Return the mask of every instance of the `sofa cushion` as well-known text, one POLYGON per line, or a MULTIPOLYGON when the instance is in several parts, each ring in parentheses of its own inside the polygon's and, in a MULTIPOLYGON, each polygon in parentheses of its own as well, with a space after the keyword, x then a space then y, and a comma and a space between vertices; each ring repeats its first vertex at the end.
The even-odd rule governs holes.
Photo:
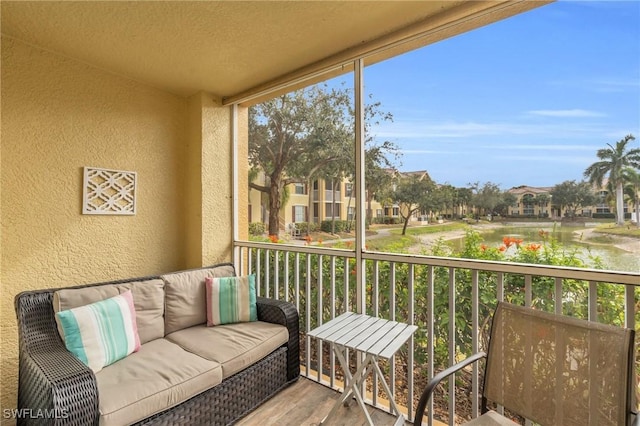
POLYGON ((258 361, 279 347, 288 342, 288 329, 284 326, 265 322, 258 321, 254 322, 240 323, 208 327, 201 325, 192 327, 169 334, 166 338, 192 353, 200 356, 208 360, 217 362, 222 365, 223 378, 229 377, 258 361))
POLYGON ((169 333, 206 322, 206 302, 205 277, 225 277, 234 275, 233 265, 223 265, 217 267, 187 271, 163 275, 162 278, 165 282, 165 335, 169 333))
POLYGON ((61 289, 54 292, 53 299, 53 307, 55 313, 66 310, 86 305, 116 296, 121 293, 115 285, 101 285, 99 286, 95 286, 80 288, 61 289))
POLYGON ((207 322, 207 326, 226 324, 241 322, 257 321, 256 289, 255 284, 255 275, 251 275, 240 277, 224 277, 216 278, 206 277, 205 281, 206 289, 207 322))
POLYGON ((177 345, 164 339, 156 339, 141 346, 139 351, 122 360, 105 368, 96 375, 99 398, 100 425, 122 425, 134 423, 178 404, 222 382, 222 372, 220 364, 200 357, 186 351, 177 345))
POLYGON ((117 285, 121 293, 129 289, 132 291, 140 340, 142 344, 158 338, 164 337, 164 281, 160 279, 151 279, 153 280, 138 281, 117 285))
MULTIPOLYGON (((136 311, 136 319, 141 344, 164 336, 164 282, 161 278, 120 284, 109 284, 79 288, 62 289, 53 293, 53 306, 55 314, 62 310, 72 309, 115 296, 128 290, 132 291, 133 298, 136 311)), ((58 326, 59 335, 64 338, 63 330, 58 326)))
POLYGON ((59 327, 63 329, 66 348, 95 372, 121 359, 138 350, 140 345, 136 322, 136 318, 131 291, 127 291, 117 296, 75 308, 58 312, 55 317, 59 327))

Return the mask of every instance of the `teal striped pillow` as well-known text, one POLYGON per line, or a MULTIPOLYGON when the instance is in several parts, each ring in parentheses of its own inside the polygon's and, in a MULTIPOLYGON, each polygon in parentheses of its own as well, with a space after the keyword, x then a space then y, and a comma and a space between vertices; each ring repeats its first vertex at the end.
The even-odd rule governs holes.
POLYGON ((207 312, 207 326, 211 326, 225 324, 241 322, 257 321, 256 291, 255 284, 255 275, 240 277, 227 277, 215 278, 207 277, 205 280, 206 284, 207 312))
POLYGON ((140 348, 140 342, 137 330, 136 315, 131 291, 129 290, 117 296, 73 309, 61 311, 56 314, 56 320, 64 333, 64 339, 66 348, 91 369, 96 372, 136 351, 140 348))

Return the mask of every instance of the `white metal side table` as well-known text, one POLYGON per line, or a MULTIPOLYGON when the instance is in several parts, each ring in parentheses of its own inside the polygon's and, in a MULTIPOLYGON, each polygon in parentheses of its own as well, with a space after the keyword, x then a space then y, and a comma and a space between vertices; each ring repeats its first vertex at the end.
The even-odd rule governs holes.
POLYGON ((343 370, 345 378, 345 390, 321 424, 327 424, 340 406, 353 395, 364 412, 369 425, 374 425, 359 389, 372 371, 378 378, 389 399, 391 406, 398 417, 394 425, 404 425, 404 418, 395 402, 394 398, 378 364, 380 358, 389 359, 406 343, 416 330, 417 326, 402 323, 350 312, 347 312, 309 332, 309 336, 318 338, 327 343, 332 344, 333 350, 343 370), (346 354, 347 349, 355 350, 364 354, 365 358, 355 373, 351 375, 346 354))

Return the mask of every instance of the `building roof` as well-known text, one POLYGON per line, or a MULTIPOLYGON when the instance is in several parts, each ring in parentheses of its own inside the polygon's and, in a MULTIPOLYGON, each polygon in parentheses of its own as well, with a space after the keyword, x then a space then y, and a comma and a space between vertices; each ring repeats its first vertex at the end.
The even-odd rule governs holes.
POLYGON ((522 186, 514 187, 510 188, 507 192, 515 195, 526 194, 526 193, 537 194, 549 193, 552 189, 552 187, 535 187, 524 185, 520 185, 522 186))

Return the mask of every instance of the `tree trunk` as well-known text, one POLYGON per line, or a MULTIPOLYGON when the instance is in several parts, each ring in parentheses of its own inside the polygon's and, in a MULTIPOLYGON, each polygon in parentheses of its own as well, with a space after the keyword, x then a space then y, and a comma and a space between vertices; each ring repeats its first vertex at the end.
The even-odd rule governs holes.
POLYGON ((636 194, 636 201, 635 205, 636 217, 636 225, 639 229, 640 227, 640 199, 638 196, 638 194, 636 194))
POLYGON ((410 214, 405 218, 404 219, 404 223, 402 231, 402 232, 403 237, 406 233, 406 230, 408 226, 408 222, 409 222, 411 216, 410 214))
POLYGON ((279 214, 281 207, 281 180, 278 174, 274 173, 271 177, 269 191, 269 230, 268 234, 271 235, 279 236, 279 214))
POLYGON ((624 225, 624 210, 623 187, 623 182, 621 181, 616 184, 616 225, 624 225))
POLYGON ((332 220, 331 234, 335 234, 335 201, 336 191, 335 186, 336 184, 334 179, 331 179, 332 185, 332 199, 331 206, 332 212, 331 210, 332 220))
POLYGON ((310 177, 307 181, 307 188, 308 204, 307 219, 306 217, 307 222, 307 226, 306 235, 309 236, 311 228, 311 224, 313 220, 312 216, 313 212, 313 202, 314 204, 313 195, 313 182, 310 177))

